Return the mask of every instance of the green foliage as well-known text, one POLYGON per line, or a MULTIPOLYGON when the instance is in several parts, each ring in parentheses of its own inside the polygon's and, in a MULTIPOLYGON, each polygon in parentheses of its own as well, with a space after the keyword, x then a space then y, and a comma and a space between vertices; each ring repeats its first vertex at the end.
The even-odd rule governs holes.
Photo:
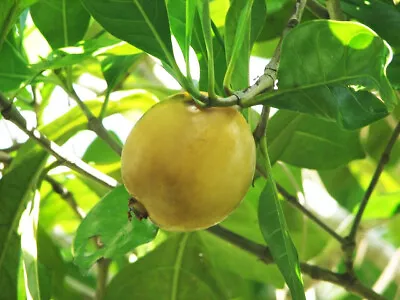
POLYGON ((53 49, 72 46, 82 39, 88 27, 90 16, 84 8, 79 0, 50 0, 48 1, 40 1, 32 6, 30 9, 30 13, 35 24, 51 46, 53 49))
MULTIPOLYGON (((400 141, 397 137, 390 152, 382 156, 400 119, 400 5, 390 0, 340 0, 340 6, 348 21, 322 20, 317 16, 333 14, 325 9, 326 1, 308 1, 299 25, 289 29, 287 23, 294 11, 296 0, 118 0, 1 0, 0 8, 0 299, 187 299, 221 299, 262 300, 275 298, 277 289, 289 293, 292 299, 305 299, 304 291, 312 290, 318 299, 375 299, 353 285, 360 281, 368 291, 376 283, 399 246, 400 208, 400 141), (219 226, 222 234, 205 230, 188 233, 169 233, 161 231, 149 220, 128 219, 128 193, 122 185, 120 155, 108 144, 111 139, 121 144, 134 123, 154 104, 177 91, 162 75, 161 66, 187 91, 201 100, 200 91, 208 91, 214 105, 238 99, 252 131, 264 120, 252 105, 262 104, 278 108, 270 117, 265 132, 255 134, 257 145, 257 164, 254 181, 240 205, 219 226), (362 260, 356 247, 354 271, 358 280, 342 275, 346 270, 342 239, 349 230, 348 220, 357 213, 376 169, 384 164, 384 168, 362 215, 361 225, 366 252, 362 260), (29 121, 18 126, 30 128, 37 123, 36 137, 43 137, 63 147, 60 155, 74 157, 74 162, 86 163, 119 183, 114 189, 66 167, 65 159, 57 162, 49 153, 50 143, 24 139, 10 122, 17 123, 17 110, 29 121), (270 59, 280 53, 277 74, 271 69, 249 90, 249 81, 263 75, 250 73, 254 56, 270 59), (329 296, 320 294, 320 280, 334 281, 329 296), (183 61, 173 45, 174 38, 183 54, 183 61), (311 219, 298 209, 298 203, 308 210, 311 219), (88 119, 82 109, 99 120, 88 119), (272 83, 261 91, 266 78, 272 83), (104 134, 98 134, 99 126, 105 126, 104 134), (243 97, 254 91, 255 97, 243 97), (320 3, 319 11, 311 4, 320 3), (98 261, 110 263, 109 268, 98 261), (317 268, 309 270, 311 262, 317 268)), ((379 293, 390 300, 398 296, 397 273, 379 293)))
POLYGON ((373 32, 366 27, 356 23, 325 21, 320 20, 306 23, 299 26, 289 33, 282 46, 282 57, 279 70, 279 91, 268 95, 268 103, 277 107, 306 113, 330 120, 335 120, 346 129, 356 129, 369 124, 386 116, 395 106, 397 99, 387 78, 384 71, 391 58, 391 51, 387 44, 373 32), (378 91, 383 102, 371 92, 378 91))
POLYGON ((260 228, 265 240, 269 246, 273 258, 281 272, 291 292, 292 297, 296 299, 305 299, 303 283, 297 250, 291 238, 286 222, 280 202, 279 202, 277 190, 272 174, 272 169, 267 152, 266 137, 263 137, 260 145, 264 158, 264 162, 268 176, 267 181, 263 190, 260 195, 258 210, 258 216, 260 228))
POLYGON ((123 255, 132 249, 144 243, 151 241, 155 236, 157 232, 157 227, 148 220, 140 221, 135 217, 129 222, 127 214, 128 201, 130 197, 124 186, 119 186, 106 195, 90 212, 81 223, 75 237, 73 249, 75 258, 75 263, 83 269, 89 269, 99 258, 114 258, 123 255), (92 253, 88 255, 89 244, 93 242, 102 244, 92 253), (125 198, 126 207, 119 204, 125 198), (95 242, 98 238, 102 242, 95 242))

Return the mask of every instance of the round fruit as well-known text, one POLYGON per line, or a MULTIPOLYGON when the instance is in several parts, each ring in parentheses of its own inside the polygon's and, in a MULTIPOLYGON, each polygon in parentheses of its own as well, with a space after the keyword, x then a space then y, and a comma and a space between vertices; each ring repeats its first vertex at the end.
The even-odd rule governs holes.
POLYGON ((142 216, 147 216, 161 228, 171 231, 191 231, 209 227, 223 220, 240 202, 246 193, 252 181, 255 168, 255 143, 248 125, 243 117, 235 108, 225 107, 199 108, 188 94, 182 93, 173 96, 155 105, 139 120, 130 133, 122 152, 122 177, 127 190, 134 197, 135 208, 142 216))

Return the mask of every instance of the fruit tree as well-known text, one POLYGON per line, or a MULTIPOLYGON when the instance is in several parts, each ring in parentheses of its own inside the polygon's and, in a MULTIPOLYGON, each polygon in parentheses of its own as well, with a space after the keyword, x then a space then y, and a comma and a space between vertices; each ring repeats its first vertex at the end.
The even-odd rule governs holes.
POLYGON ((0 0, 0 299, 105 299, 187 300, 338 299, 400 299, 400 92, 400 0, 0 0))

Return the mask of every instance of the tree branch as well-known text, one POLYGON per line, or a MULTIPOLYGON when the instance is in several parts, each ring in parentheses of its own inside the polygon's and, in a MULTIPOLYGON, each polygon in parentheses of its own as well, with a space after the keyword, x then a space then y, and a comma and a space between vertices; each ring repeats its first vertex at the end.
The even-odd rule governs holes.
POLYGON ((387 164, 390 158, 390 154, 392 150, 394 145, 400 134, 400 122, 398 122, 381 156, 376 169, 371 180, 362 200, 352 225, 349 235, 345 238, 345 242, 343 245, 343 250, 345 254, 346 258, 346 265, 349 272, 352 272, 353 264, 352 259, 356 244, 355 240, 357 231, 361 221, 364 212, 370 198, 377 184, 386 164, 387 164))
POLYGON ((295 10, 291 17, 290 17, 284 30, 282 36, 273 56, 267 66, 265 67, 264 74, 260 76, 256 82, 251 86, 242 91, 236 91, 231 96, 224 98, 209 98, 206 100, 206 104, 212 106, 227 106, 238 105, 242 107, 247 107, 255 104, 250 101, 255 97, 255 96, 273 88, 276 78, 280 57, 282 41, 289 31, 298 25, 301 19, 307 0, 296 0, 295 6, 295 10))
POLYGON ((345 243, 345 239, 338 234, 332 229, 316 216, 305 207, 299 203, 298 199, 294 196, 289 193, 285 188, 277 183, 277 188, 279 193, 291 204, 298 209, 309 218, 329 234, 334 238, 341 244, 345 243))
POLYGON ((25 119, 13 104, 13 103, 0 94, 0 112, 5 119, 9 120, 15 124, 31 138, 43 147, 48 152, 58 159, 61 163, 78 172, 110 188, 117 186, 118 182, 112 178, 106 175, 74 156, 64 151, 60 146, 48 139, 35 128, 28 128, 27 123, 25 119))
MULTIPOLYGON (((326 269, 311 265, 304 262, 300 264, 302 272, 314 279, 333 283, 344 288, 352 293, 371 300, 380 300, 384 299, 383 297, 364 285, 356 279, 350 277, 346 274, 336 273, 326 269)), ((263 263, 268 264, 273 263, 272 257, 267 247, 256 243, 217 225, 207 229, 207 231, 240 248, 258 257, 263 263)))

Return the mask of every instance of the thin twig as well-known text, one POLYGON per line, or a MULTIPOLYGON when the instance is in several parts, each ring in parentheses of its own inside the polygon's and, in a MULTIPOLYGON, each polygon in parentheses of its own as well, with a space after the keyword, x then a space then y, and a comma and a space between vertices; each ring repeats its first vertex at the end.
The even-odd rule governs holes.
POLYGON ((362 200, 354 220, 349 234, 346 238, 348 243, 355 244, 355 237, 362 218, 364 212, 370 198, 377 184, 386 164, 388 163, 390 158, 390 154, 392 150, 394 145, 400 134, 400 123, 399 121, 393 132, 381 156, 376 169, 371 180, 362 200))
POLYGON ((4 163, 5 165, 9 165, 11 162, 12 158, 8 153, 4 151, 0 151, 0 163, 4 163))
POLYGON ((110 259, 102 258, 100 258, 97 262, 97 274, 96 295, 96 300, 101 300, 104 298, 105 294, 106 286, 107 286, 108 272, 111 261, 110 259))
MULTIPOLYGON (((382 296, 376 293, 371 289, 365 286, 360 282, 354 278, 350 278, 347 274, 336 273, 326 269, 303 262, 300 264, 302 272, 314 279, 330 282, 342 287, 354 294, 372 300, 380 300, 384 299, 382 296)), ((219 226, 214 226, 206 230, 209 232, 246 251, 258 257, 263 263, 268 264, 273 263, 272 257, 267 247, 256 243, 219 226)))
POLYGON ((0 149, 2 151, 8 153, 10 153, 19 149, 22 145, 23 144, 17 143, 7 148, 0 149))
POLYGON ((225 98, 218 98, 208 99, 208 105, 215 106, 227 106, 238 105, 242 107, 248 107, 255 96, 273 88, 276 80, 277 71, 279 64, 282 42, 290 30, 291 30, 298 25, 301 19, 307 0, 296 0, 295 7, 295 11, 289 19, 287 25, 282 34, 282 36, 268 65, 265 67, 264 74, 260 76, 256 82, 251 86, 242 91, 235 91, 232 95, 225 98))
POLYGON ((282 186, 277 183, 276 183, 278 191, 289 203, 298 209, 310 219, 314 222, 334 238, 341 244, 343 244, 345 239, 338 234, 315 215, 305 207, 298 201, 297 197, 291 194, 282 186))
POLYGON ((333 20, 337 20, 341 21, 346 20, 346 17, 341 9, 339 0, 327 0, 326 3, 327 10, 331 19, 333 20))
POLYGON ((28 128, 27 123, 25 119, 16 108, 13 103, 0 94, 0 112, 5 119, 9 120, 15 124, 31 138, 43 147, 48 152, 58 159, 61 163, 78 172, 110 188, 117 186, 118 182, 112 178, 92 167, 73 155, 71 155, 63 150, 59 145, 48 139, 35 128, 28 128))
POLYGON ((73 87, 74 86, 69 86, 65 79, 60 74, 56 74, 61 82, 61 86, 64 90, 78 105, 86 117, 88 121, 88 129, 94 132, 105 142, 110 146, 110 148, 120 156, 122 151, 122 147, 108 132, 105 128, 100 120, 94 116, 90 110, 78 95, 73 87))
POLYGON ((79 219, 82 220, 85 218, 85 215, 78 205, 73 194, 64 186, 49 175, 45 175, 44 180, 48 182, 51 186, 54 192, 58 194, 71 208, 79 219))

